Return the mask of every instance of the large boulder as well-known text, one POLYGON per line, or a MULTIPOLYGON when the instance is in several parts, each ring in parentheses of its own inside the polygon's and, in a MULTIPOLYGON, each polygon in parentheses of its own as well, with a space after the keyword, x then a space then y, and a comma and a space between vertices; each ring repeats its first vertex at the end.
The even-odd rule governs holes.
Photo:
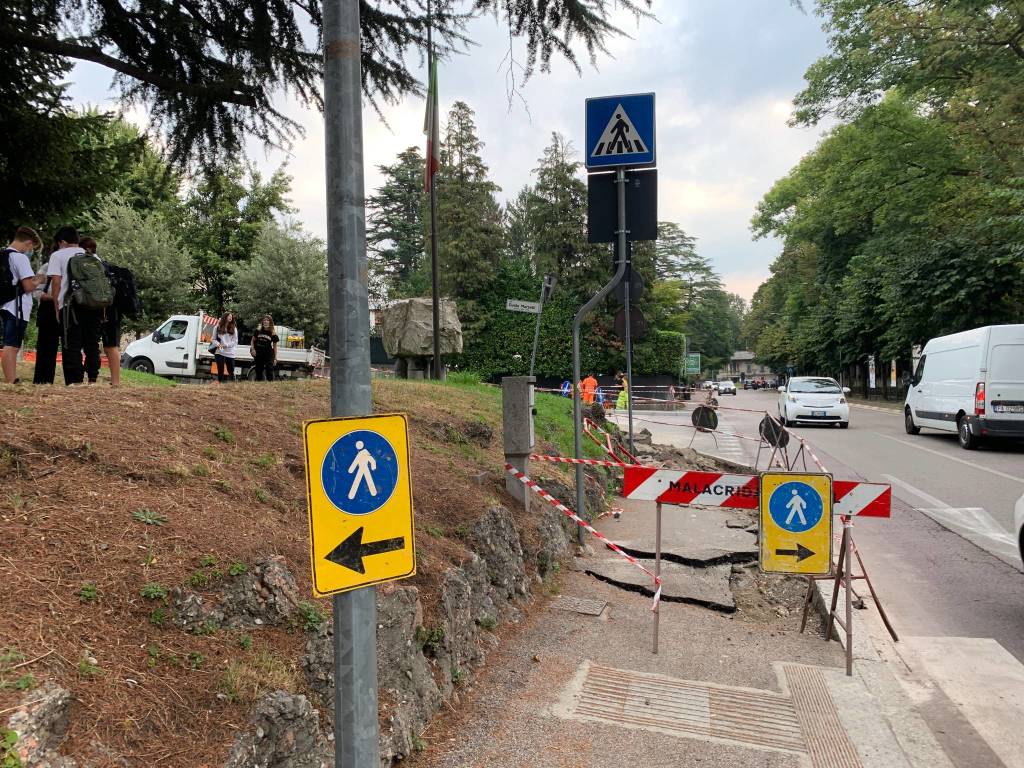
MULTIPOLYGON (((382 333, 384 346, 388 354, 393 357, 424 357, 433 355, 433 332, 432 303, 430 299, 414 298, 397 301, 383 311, 382 333)), ((460 354, 463 350, 463 335, 454 300, 442 300, 440 304, 440 351, 442 355, 460 354)))

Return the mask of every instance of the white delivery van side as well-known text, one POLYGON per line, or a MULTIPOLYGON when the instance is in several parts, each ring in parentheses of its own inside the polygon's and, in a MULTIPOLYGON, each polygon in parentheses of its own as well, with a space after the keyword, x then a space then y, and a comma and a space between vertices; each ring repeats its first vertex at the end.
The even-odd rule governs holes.
POLYGON ((930 340, 925 346, 911 382, 904 407, 905 427, 908 434, 918 434, 922 427, 956 433, 963 448, 973 449, 984 439, 990 437, 1024 438, 1024 324, 983 327, 930 340))
MULTIPOLYGON (((129 344, 122 354, 122 366, 129 369, 174 378, 210 378, 214 355, 208 350, 218 319, 201 312, 194 315, 173 315, 158 326, 153 333, 129 344)), ((312 376, 315 370, 324 366, 326 353, 316 347, 305 349, 303 332, 277 325, 275 331, 279 337, 276 372, 286 378, 312 376)), ((236 377, 254 379, 255 373, 247 339, 241 340, 236 350, 236 377)))

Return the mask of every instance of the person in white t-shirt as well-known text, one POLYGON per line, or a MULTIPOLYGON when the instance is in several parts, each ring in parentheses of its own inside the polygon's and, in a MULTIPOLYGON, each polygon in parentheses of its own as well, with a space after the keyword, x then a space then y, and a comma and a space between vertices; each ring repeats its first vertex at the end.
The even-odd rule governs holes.
POLYGON ((67 385, 83 383, 87 370, 91 381, 95 380, 99 370, 99 351, 100 337, 99 318, 94 311, 75 306, 75 312, 64 312, 65 306, 70 304, 68 293, 68 262, 75 256, 87 252, 80 246, 78 231, 72 227, 62 227, 55 236, 59 248, 51 254, 47 275, 51 281, 51 295, 56 302, 60 326, 60 335, 64 378, 67 385), (86 361, 83 366, 83 353, 86 361))
POLYGON ((0 365, 6 383, 17 383, 17 359, 29 320, 32 307, 32 293, 37 284, 34 270, 31 268, 30 258, 37 249, 41 251, 41 240, 35 231, 27 227, 19 227, 12 242, 0 255, 0 259, 6 259, 12 275, 12 283, 16 288, 18 295, 0 307, 0 330, 2 330, 2 351, 0 351, 0 365))

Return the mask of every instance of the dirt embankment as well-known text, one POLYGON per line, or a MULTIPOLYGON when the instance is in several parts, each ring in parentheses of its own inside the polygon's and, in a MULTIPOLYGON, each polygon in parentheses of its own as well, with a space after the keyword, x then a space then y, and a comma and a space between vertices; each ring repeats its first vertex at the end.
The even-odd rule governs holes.
MULTIPOLYGON (((45 681, 54 680, 72 692, 70 727, 61 750, 89 765, 221 766, 256 697, 272 688, 304 693, 308 688, 299 666, 306 630, 327 619, 329 602, 308 600, 296 619, 281 626, 187 632, 173 624, 175 588, 212 596, 270 555, 280 555, 297 579, 300 596, 310 595, 301 422, 329 414, 326 382, 283 382, 270 385, 182 386, 171 388, 3 388, 0 394, 0 630, 0 712, 7 711, 45 681)), ((495 502, 506 501, 501 478, 500 399, 474 389, 405 382, 380 382, 374 386, 375 411, 410 413, 419 574, 410 582, 420 587, 427 626, 436 607, 438 582, 447 567, 464 559, 474 523, 495 502)), ((521 521, 525 541, 531 534, 529 521, 521 521)))

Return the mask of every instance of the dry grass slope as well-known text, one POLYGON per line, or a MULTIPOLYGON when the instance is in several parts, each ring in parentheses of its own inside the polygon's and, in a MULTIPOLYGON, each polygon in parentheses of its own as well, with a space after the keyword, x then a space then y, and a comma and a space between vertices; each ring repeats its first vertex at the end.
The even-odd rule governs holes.
MULTIPOLYGON (((301 422, 328 415, 328 390, 325 382, 124 388, 0 388, 0 712, 13 706, 35 682, 54 678, 75 695, 64 753, 87 758, 105 749, 137 766, 222 765, 235 732, 245 724, 249 705, 265 688, 282 686, 303 692, 305 683, 297 666, 304 638, 302 626, 187 634, 171 625, 166 595, 177 586, 209 594, 250 564, 271 554, 283 555, 305 594, 310 594, 301 422)), ((499 393, 478 388, 390 381, 374 383, 374 410, 410 413, 417 530, 418 572, 428 627, 440 578, 447 566, 465 557, 473 525, 488 505, 503 499, 499 393), (465 438, 466 428, 482 422, 494 430, 490 443, 465 438)))

